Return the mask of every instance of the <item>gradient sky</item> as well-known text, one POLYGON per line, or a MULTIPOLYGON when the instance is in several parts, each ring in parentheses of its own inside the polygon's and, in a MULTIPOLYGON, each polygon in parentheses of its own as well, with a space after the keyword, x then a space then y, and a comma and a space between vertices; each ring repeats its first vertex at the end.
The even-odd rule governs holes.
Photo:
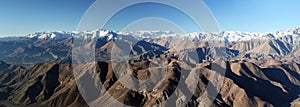
POLYGON ((299 8, 300 0, 204 0, 215 16, 221 26, 222 30, 240 31, 253 32, 271 32, 288 29, 295 27, 300 26, 300 19, 299 8))
POLYGON ((75 29, 82 16, 85 12, 88 7, 95 1, 93 0, 0 0, 0 36, 9 36, 13 35, 14 36, 23 35, 40 31, 70 31, 75 29))
MULTIPOLYGON (((95 0, 0 0, 0 37, 7 36, 18 36, 41 31, 70 31, 75 30, 82 16, 89 7, 95 0)), ((299 8, 300 0, 203 0, 211 10, 219 23, 222 30, 238 31, 255 32, 271 32, 280 30, 289 29, 300 25, 300 19, 299 8)), ((150 8, 158 10, 164 9, 164 7, 150 8)), ((146 13, 143 14, 139 13, 139 15, 150 15, 146 13)), ((181 20, 179 19, 171 19, 174 20, 181 20)), ((160 12, 156 15, 159 16, 160 12)))
MULTIPOLYGON (((201 30, 189 16, 180 10, 170 6, 158 3, 152 3, 146 2, 148 3, 141 3, 134 5, 128 7, 120 11, 116 14, 108 21, 104 27, 104 29, 114 29, 121 30, 131 23, 140 19, 146 18, 157 17, 164 19, 167 19, 167 21, 176 23, 179 26, 187 33, 190 32, 197 32, 201 31, 201 30)), ((163 27, 167 28, 171 25, 167 24, 166 26, 166 24, 154 23, 156 21, 152 20, 154 21, 149 21, 141 24, 133 27, 136 27, 130 29, 136 29, 147 30, 151 29, 152 30, 162 30, 159 28, 163 27)), ((170 31, 175 29, 167 29, 170 30, 170 31)), ((178 33, 180 32, 176 31, 174 31, 178 33)))

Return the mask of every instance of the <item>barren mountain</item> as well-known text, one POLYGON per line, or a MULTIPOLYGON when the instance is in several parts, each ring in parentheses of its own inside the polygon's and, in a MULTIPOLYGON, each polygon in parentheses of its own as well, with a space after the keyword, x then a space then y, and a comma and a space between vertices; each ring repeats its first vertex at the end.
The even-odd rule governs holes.
POLYGON ((229 55, 225 56, 230 59, 238 59, 242 58, 255 59, 275 59, 281 61, 291 57, 299 57, 300 37, 299 28, 293 28, 293 29, 266 34, 262 33, 254 33, 232 32, 228 31, 224 32, 209 33, 205 32, 186 34, 177 34, 170 32, 116 32, 105 30, 100 30, 81 32, 41 32, 28 35, 19 39, 15 39, 10 41, 4 41, 0 42, 0 52, 1 56, 0 59, 8 63, 14 63, 24 65, 28 65, 40 62, 44 62, 53 61, 65 57, 70 57, 72 52, 72 43, 84 43, 86 47, 91 47, 95 43, 96 45, 97 55, 101 56, 103 52, 108 51, 113 47, 117 50, 120 46, 115 45, 113 46, 111 41, 118 42, 123 42, 131 46, 135 45, 133 53, 144 51, 143 54, 149 48, 153 48, 149 45, 155 45, 160 48, 155 50, 163 49, 163 51, 167 49, 172 52, 178 52, 183 50, 196 49, 194 48, 220 47, 225 48, 221 50, 230 50, 224 53, 229 55), (90 41, 89 39, 97 39, 92 43, 85 43, 90 41), (33 58, 33 60, 29 60, 33 58))
POLYGON ((116 32, 105 30, 100 30, 80 32, 42 32, 28 35, 28 36, 7 41, 0 41, 0 60, 5 61, 0 63, 0 106, 47 106, 51 107, 62 106, 62 107, 101 106, 104 104, 110 106, 123 106, 123 104, 130 106, 175 106, 179 107, 184 106, 232 106, 236 107, 243 106, 249 107, 256 106, 262 107, 267 106, 295 106, 299 103, 300 87, 300 31, 298 27, 294 29, 265 34, 264 33, 220 32, 211 33, 203 32, 187 34, 177 34, 170 32, 157 31, 147 32, 116 32), (95 59, 85 59, 85 57, 95 55, 95 59), (80 61, 76 62, 77 57, 80 61), (82 59, 84 63, 80 62, 82 59))
MULTIPOLYGON (((196 106, 200 104, 202 96, 205 96, 205 90, 212 91, 208 89, 209 84, 215 84, 211 77, 213 72, 208 70, 212 70, 216 73, 222 69, 227 70, 225 74, 220 73, 215 76, 225 77, 222 87, 213 101, 214 106, 264 106, 287 106, 296 99, 298 98, 300 85, 300 64, 270 66, 265 68, 261 68, 252 63, 227 63, 224 69, 221 64, 213 63, 203 66, 199 66, 189 69, 189 64, 171 59, 166 59, 164 63, 168 65, 161 68, 159 65, 152 65, 147 61, 136 62, 130 64, 130 69, 121 71, 129 74, 133 76, 122 75, 122 73, 117 73, 111 70, 113 63, 101 62, 93 62, 77 66, 81 69, 79 78, 92 77, 96 77, 90 81, 90 86, 99 87, 97 83, 101 82, 103 88, 108 91, 101 93, 101 91, 93 93, 93 98, 88 101, 91 106, 101 104, 115 105, 124 104, 135 106, 148 106, 158 104, 161 106, 167 105, 182 106, 182 104, 186 104, 190 106, 196 106), (196 84, 197 88, 191 99, 187 98, 189 93, 186 93, 184 87, 179 86, 179 81, 185 81, 184 85, 188 87, 196 84), (169 98, 174 98, 174 104, 170 103, 164 104, 162 101, 173 100, 169 98), (163 75, 160 75, 159 71, 165 68, 167 69, 163 75), (88 71, 94 68, 92 64, 95 64, 96 71, 90 72, 88 71), (135 89, 132 89, 129 84, 133 85, 136 84, 135 89), (152 90, 147 90, 150 87, 156 87, 152 90), (186 102, 181 98, 186 97, 186 102), (136 78, 139 82, 133 82, 136 78), (173 93, 176 96, 170 97, 173 93), (150 77, 153 75, 158 75, 155 77, 150 77), (149 79, 152 81, 144 81, 149 79), (144 90, 146 91, 136 91, 138 90, 144 90), (181 99, 184 102, 180 103, 181 99)), ((1 93, 8 95, 7 100, 11 102, 8 104, 19 105, 44 106, 87 106, 85 101, 82 96, 86 96, 92 93, 80 94, 75 82, 72 70, 72 65, 68 64, 61 64, 58 62, 49 62, 51 63, 36 64, 24 70, 11 72, 7 74, 15 74, 14 78, 9 79, 9 83, 1 87, 1 93)), ((214 96, 209 94, 206 96, 214 96)))

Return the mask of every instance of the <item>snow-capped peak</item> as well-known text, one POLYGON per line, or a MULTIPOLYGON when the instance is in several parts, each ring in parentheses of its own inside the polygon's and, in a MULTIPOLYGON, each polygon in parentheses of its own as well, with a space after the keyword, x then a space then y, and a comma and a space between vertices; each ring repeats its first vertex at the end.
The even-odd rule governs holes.
POLYGON ((73 36, 72 33, 60 31, 56 31, 58 32, 39 32, 32 34, 27 35, 26 37, 31 38, 36 38, 40 40, 49 39, 55 39, 68 38, 73 36))
POLYGON ((91 31, 79 31, 65 32, 61 31, 55 32, 40 32, 32 34, 27 35, 28 38, 49 39, 57 39, 74 37, 85 38, 105 38, 108 40, 114 39, 131 38, 139 39, 150 38, 170 38, 175 37, 180 38, 184 40, 218 40, 222 39, 228 41, 247 41, 253 39, 264 39, 279 38, 285 36, 291 35, 298 36, 300 35, 300 27, 295 27, 297 28, 289 29, 291 30, 280 31, 272 33, 260 33, 246 32, 234 31, 212 32, 197 32, 186 34, 180 34, 169 31, 149 31, 127 32, 121 32, 119 31, 117 32, 109 30, 98 29, 91 31))

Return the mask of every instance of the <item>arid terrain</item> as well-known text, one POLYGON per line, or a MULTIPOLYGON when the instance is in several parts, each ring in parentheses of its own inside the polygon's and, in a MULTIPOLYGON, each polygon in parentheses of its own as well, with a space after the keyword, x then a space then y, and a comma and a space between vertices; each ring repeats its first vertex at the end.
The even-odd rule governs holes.
POLYGON ((185 106, 192 107, 201 106, 224 107, 281 107, 292 106, 296 107, 300 106, 300 102, 299 98, 300 92, 300 28, 293 28, 293 29, 271 33, 265 33, 220 32, 210 33, 205 32, 186 34, 178 34, 170 32, 155 31, 151 32, 116 32, 104 30, 98 30, 87 32, 43 32, 32 34, 19 38, 0 41, 0 106, 65 107, 104 106, 152 106, 175 106, 180 107, 185 106))

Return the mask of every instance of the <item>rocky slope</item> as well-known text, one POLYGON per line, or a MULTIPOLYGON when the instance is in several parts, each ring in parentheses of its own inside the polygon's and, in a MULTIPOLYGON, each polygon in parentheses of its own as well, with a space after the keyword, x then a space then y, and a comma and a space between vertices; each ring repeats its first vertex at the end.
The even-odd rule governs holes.
POLYGON ((206 33, 205 32, 186 34, 175 34, 171 32, 162 32, 158 31, 148 32, 116 32, 104 30, 97 30, 89 32, 44 32, 32 34, 22 38, 10 41, 0 41, 0 60, 5 61, 0 63, 0 106, 48 106, 53 107, 60 106, 64 107, 99 106, 105 105, 112 106, 123 106, 123 104, 131 106, 151 106, 155 105, 162 106, 232 106, 236 107, 243 106, 249 107, 256 106, 262 107, 267 106, 297 106, 300 93, 300 62, 300 28, 296 28, 289 30, 265 34, 261 33, 226 32, 206 33))
POLYGON ((206 95, 213 97, 213 93, 205 93, 206 90, 211 91, 208 84, 215 84, 215 81, 224 77, 221 88, 213 102, 212 106, 232 106, 236 107, 243 106, 261 106, 290 106, 291 103, 298 98, 300 85, 300 64, 279 65, 262 68, 250 62, 241 63, 225 62, 226 68, 222 67, 222 64, 210 63, 199 65, 190 69, 192 65, 188 65, 183 62, 177 61, 174 59, 166 59, 164 63, 168 66, 161 67, 157 65, 153 65, 149 68, 151 64, 147 61, 135 62, 130 65, 130 69, 121 71, 133 75, 128 77, 119 73, 115 73, 112 70, 113 63, 101 62, 93 62, 81 65, 77 65, 81 68, 78 79, 88 77, 96 77, 89 82, 92 84, 84 84, 95 87, 99 87, 101 81, 103 89, 108 90, 104 93, 96 92, 79 93, 83 91, 90 91, 84 89, 79 91, 74 78, 71 64, 62 64, 59 62, 55 62, 36 64, 31 66, 26 69, 20 69, 20 71, 8 72, 8 74, 14 74, 13 78, 8 79, 6 83, 0 87, 0 92, 8 96, 1 101, 9 101, 11 105, 44 106, 67 106, 71 107, 80 106, 88 106, 83 97, 92 93, 94 97, 88 100, 89 106, 99 106, 99 104, 106 104, 114 106, 121 104, 125 104, 133 106, 147 106, 159 104, 161 106, 165 106, 169 105, 180 106, 184 104, 191 106, 196 106, 200 104, 202 96, 206 95), (195 92, 191 98, 181 99, 187 97, 189 93, 186 93, 184 88, 193 86, 193 84, 196 84, 195 92), (159 75, 158 71, 163 68, 167 69, 163 75, 159 75), (136 90, 129 87, 128 84, 137 84, 136 90), (216 73, 217 78, 211 79, 212 74, 211 69, 216 73), (137 79, 138 82, 126 82, 123 81, 132 79, 137 79), (95 64, 96 71, 89 72, 93 65, 95 64), (147 86, 143 82, 149 79, 151 80, 147 86), (184 81, 183 85, 187 87, 179 86, 179 81, 184 81), (175 101, 173 102, 164 104, 163 102, 169 100, 175 101), (152 90, 147 90, 147 87, 156 87, 152 90), (223 70, 227 70, 225 74, 219 73, 223 70), (158 75, 154 78, 150 75, 158 75), (146 90, 144 91, 136 91, 138 90, 146 90), (175 97, 171 97, 174 93, 175 97), (151 85, 150 83, 157 83, 151 85))

